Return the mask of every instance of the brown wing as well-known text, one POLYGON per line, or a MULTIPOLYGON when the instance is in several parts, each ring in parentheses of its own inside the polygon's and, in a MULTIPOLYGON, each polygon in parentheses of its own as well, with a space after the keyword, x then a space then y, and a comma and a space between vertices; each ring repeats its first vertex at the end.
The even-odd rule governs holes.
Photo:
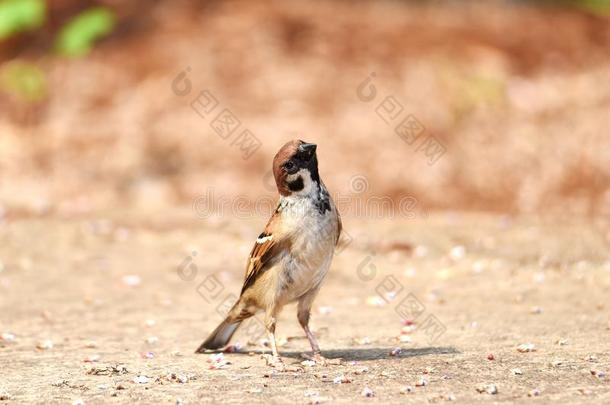
POLYGON ((244 283, 241 291, 241 295, 247 289, 269 268, 280 258, 284 250, 289 248, 286 238, 282 238, 279 228, 280 213, 277 210, 270 219, 263 233, 260 234, 249 256, 249 261, 247 265, 244 283))

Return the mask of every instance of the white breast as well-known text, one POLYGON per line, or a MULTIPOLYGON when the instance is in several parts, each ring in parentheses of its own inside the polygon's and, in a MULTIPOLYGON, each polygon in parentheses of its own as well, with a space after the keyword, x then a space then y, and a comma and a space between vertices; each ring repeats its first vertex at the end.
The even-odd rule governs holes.
POLYGON ((338 234, 338 216, 334 204, 330 201, 331 209, 321 213, 314 200, 307 198, 300 198, 288 203, 282 213, 283 219, 287 221, 288 229, 295 229, 292 238, 292 249, 283 259, 281 264, 282 268, 278 285, 278 297, 280 301, 287 302, 293 301, 312 289, 317 288, 325 276, 331 263, 338 234))

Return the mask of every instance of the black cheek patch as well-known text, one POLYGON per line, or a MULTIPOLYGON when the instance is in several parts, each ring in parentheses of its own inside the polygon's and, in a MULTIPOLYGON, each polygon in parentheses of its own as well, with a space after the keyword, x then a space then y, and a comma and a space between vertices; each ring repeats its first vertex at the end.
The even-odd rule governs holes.
POLYGON ((297 192, 303 190, 304 186, 303 178, 300 176, 295 180, 293 181, 288 183, 288 186, 289 190, 293 192, 297 192))

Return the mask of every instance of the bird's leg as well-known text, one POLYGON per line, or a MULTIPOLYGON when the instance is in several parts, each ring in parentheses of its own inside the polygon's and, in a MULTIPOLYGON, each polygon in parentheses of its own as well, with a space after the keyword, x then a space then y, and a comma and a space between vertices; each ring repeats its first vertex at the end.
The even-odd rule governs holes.
POLYGON ((311 331, 309 327, 309 322, 312 303, 317 291, 313 291, 305 296, 299 301, 298 306, 298 310, 297 314, 298 320, 306 335, 308 339, 313 352, 311 359, 316 361, 323 362, 325 361, 324 357, 321 355, 321 351, 316 339, 314 335, 311 331))
POLYGON ((267 331, 269 340, 272 351, 272 356, 271 365, 281 365, 282 361, 277 350, 276 340, 275 337, 276 317, 275 313, 271 312, 267 312, 265 319, 265 324, 267 331))

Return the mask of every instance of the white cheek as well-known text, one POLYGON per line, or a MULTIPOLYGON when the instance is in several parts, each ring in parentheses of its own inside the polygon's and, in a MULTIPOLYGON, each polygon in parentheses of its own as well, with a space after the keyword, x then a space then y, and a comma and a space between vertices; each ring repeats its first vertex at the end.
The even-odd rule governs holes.
POLYGON ((301 196, 308 195, 315 191, 313 186, 313 182, 309 170, 305 169, 301 169, 294 174, 286 176, 289 182, 295 181, 299 176, 302 177, 304 186, 303 189, 297 192, 293 192, 294 195, 301 196))

